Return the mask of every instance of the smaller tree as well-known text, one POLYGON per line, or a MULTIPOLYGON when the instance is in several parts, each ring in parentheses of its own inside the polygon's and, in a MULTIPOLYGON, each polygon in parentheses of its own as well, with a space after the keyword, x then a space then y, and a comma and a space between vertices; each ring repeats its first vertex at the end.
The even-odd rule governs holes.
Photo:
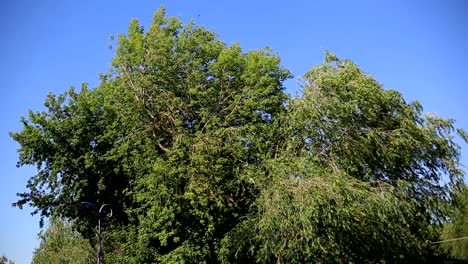
POLYGON ((455 208, 454 215, 452 221, 446 224, 443 229, 441 237, 444 240, 450 240, 441 244, 441 247, 452 257, 457 258, 464 259, 468 260, 468 187, 466 184, 463 189, 459 192, 455 198, 455 208), (464 238, 466 239, 454 240, 451 239, 464 238))
POLYGON ((38 236, 40 240, 39 248, 34 251, 33 260, 33 264, 88 264, 95 263, 95 257, 94 250, 89 241, 82 237, 77 231, 73 230, 71 223, 54 216, 50 220, 49 227, 45 230, 40 232, 38 236))

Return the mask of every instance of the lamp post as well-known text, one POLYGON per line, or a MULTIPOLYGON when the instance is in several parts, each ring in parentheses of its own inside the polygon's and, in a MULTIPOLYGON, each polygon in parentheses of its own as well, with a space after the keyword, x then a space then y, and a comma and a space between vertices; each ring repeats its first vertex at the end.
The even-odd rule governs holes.
MULTIPOLYGON (((110 207, 110 205, 108 204, 101 204, 103 205, 99 208, 98 215, 98 236, 99 242, 98 246, 97 259, 97 264, 101 264, 102 246, 102 241, 101 222, 101 215, 103 211, 104 207, 108 206, 110 207)), ((90 206, 96 209, 97 209, 97 206, 94 204, 90 202, 81 202, 82 205, 90 206)), ((110 215, 109 213, 108 217, 112 217, 113 211, 112 213, 112 208, 110 208, 110 215)))

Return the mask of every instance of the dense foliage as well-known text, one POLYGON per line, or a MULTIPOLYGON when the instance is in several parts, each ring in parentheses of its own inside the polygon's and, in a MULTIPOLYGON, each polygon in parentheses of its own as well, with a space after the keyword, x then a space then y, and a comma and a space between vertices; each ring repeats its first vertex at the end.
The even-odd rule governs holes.
POLYGON ((184 25, 178 19, 165 16, 164 8, 154 14, 151 26, 145 32, 135 19, 130 23, 128 34, 120 36, 110 71, 102 76, 101 84, 92 90, 83 85, 80 93, 72 89, 59 96, 49 95, 45 102, 46 111, 30 112, 28 118, 22 118, 23 130, 10 135, 20 144, 18 166, 34 164, 39 172, 28 180, 28 191, 19 195, 18 208, 28 203, 45 218, 54 213, 73 221, 76 228, 94 243, 96 214, 80 206, 81 201, 112 204, 114 216, 106 225, 104 234, 107 263, 243 263, 302 263, 311 261, 344 263, 411 262, 423 260, 431 254, 432 226, 446 220, 452 191, 458 189, 463 179, 460 161, 460 147, 453 141, 455 121, 422 114, 422 106, 416 102, 407 103, 397 91, 388 90, 348 60, 341 60, 327 52, 324 63, 315 67, 303 77, 303 95, 291 99, 284 91, 283 82, 293 76, 281 66, 279 56, 268 49, 244 52, 238 44, 226 45, 214 33, 191 23, 184 25), (448 185, 439 185, 444 175, 449 179, 448 185))
POLYGON ((222 261, 226 263, 238 262, 279 263, 326 263, 332 261, 338 263, 379 263, 383 261, 391 263, 414 263, 423 259, 427 244, 415 228, 424 228, 423 224, 415 221, 412 215, 417 212, 408 202, 402 199, 405 194, 390 185, 383 183, 378 186, 373 186, 337 171, 314 169, 311 159, 276 161, 272 172, 276 181, 263 191, 258 199, 259 212, 245 220, 228 234, 223 241, 222 261), (240 261, 238 255, 249 257, 240 261))

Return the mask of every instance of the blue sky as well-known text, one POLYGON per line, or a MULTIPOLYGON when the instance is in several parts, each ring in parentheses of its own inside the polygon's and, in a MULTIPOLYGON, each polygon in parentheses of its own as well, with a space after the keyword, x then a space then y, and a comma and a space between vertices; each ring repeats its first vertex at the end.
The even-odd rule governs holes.
MULTIPOLYGON (((324 59, 322 49, 329 49, 340 57, 352 59, 386 87, 396 89, 402 93, 408 101, 418 99, 426 112, 433 112, 443 117, 450 117, 457 120, 457 126, 468 129, 467 107, 468 59, 468 2, 461 0, 441 1, 293 1, 162 1, 140 0, 127 1, 105 0, 58 0, 54 1, 46 0, 9 0, 0 2, 0 77, 1 82, 0 111, 0 254, 5 254, 19 264, 30 262, 33 249, 37 246, 38 218, 30 216, 31 208, 21 210, 11 207, 11 203, 16 201, 15 193, 24 191, 27 178, 35 172, 32 168, 15 168, 18 145, 9 138, 8 132, 21 130, 19 119, 29 109, 40 110, 48 92, 62 93, 72 85, 79 86, 83 81, 95 86, 98 82, 98 73, 108 69, 112 53, 108 48, 110 35, 125 32, 131 18, 139 18, 143 25, 148 25, 155 10, 161 5, 165 5, 169 15, 179 16, 185 21, 193 18, 198 24, 214 30, 227 43, 238 41, 244 49, 255 49, 270 45, 281 57, 284 64, 297 78, 324 59)), ((468 145, 463 145, 463 163, 468 166, 468 145)), ((295 93, 296 88, 295 80, 287 83, 288 92, 295 93)))

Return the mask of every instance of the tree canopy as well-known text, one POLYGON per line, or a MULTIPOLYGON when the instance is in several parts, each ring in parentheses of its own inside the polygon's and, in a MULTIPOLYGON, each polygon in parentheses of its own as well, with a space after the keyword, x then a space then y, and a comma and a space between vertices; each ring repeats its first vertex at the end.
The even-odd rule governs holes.
POLYGON ((162 7, 156 13, 146 32, 136 19, 131 22, 127 34, 119 35, 111 70, 101 76, 101 84, 90 90, 85 83, 78 92, 73 88, 58 96, 51 94, 46 98, 44 111, 30 111, 28 117, 21 119, 23 130, 10 134, 20 145, 18 166, 35 165, 38 171, 27 182, 28 191, 20 194, 16 206, 31 205, 43 218, 55 214, 72 221, 75 228, 94 243, 96 215, 79 204, 83 201, 111 204, 115 216, 106 223, 104 234, 107 263, 271 263, 337 262, 375 263, 386 262, 413 263, 430 257, 432 247, 429 242, 434 237, 433 226, 446 221, 450 215, 451 194, 461 186, 464 174, 460 162, 460 148, 453 139, 457 132, 466 139, 464 131, 455 129, 453 120, 425 114, 419 102, 406 102, 398 91, 386 89, 352 62, 326 52, 325 60, 302 77, 302 95, 291 98, 284 90, 284 81, 293 76, 281 64, 280 57, 269 48, 244 52, 238 43, 229 45, 221 41, 216 34, 191 22, 185 25, 177 18, 166 16, 162 7), (449 184, 441 185, 441 177, 447 177, 449 184))

